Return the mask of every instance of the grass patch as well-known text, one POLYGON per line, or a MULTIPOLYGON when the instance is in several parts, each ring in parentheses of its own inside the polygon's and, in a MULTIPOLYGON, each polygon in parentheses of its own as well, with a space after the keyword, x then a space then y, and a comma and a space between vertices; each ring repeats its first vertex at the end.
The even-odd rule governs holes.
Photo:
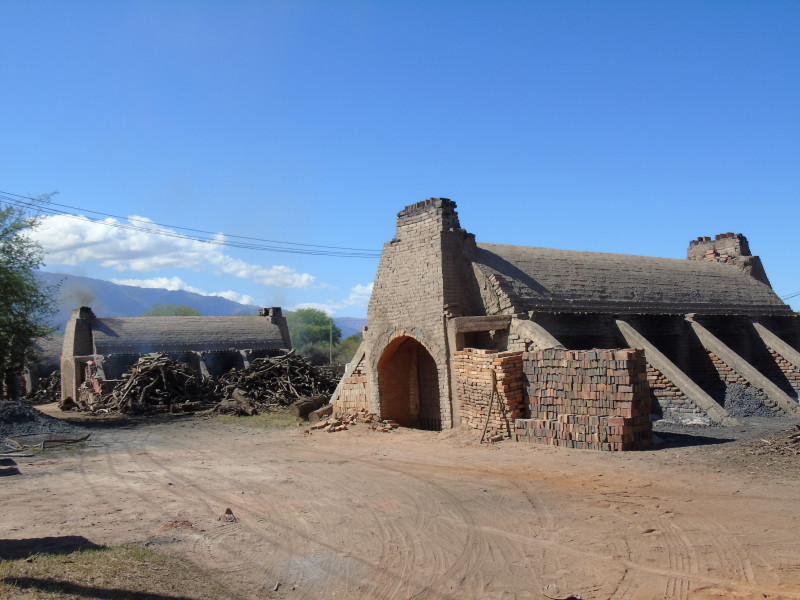
POLYGON ((126 600, 242 600, 242 596, 234 595, 213 573, 202 571, 187 561, 142 546, 127 545, 115 547, 82 550, 66 554, 38 554, 14 560, 0 560, 0 598, 11 600, 84 600, 88 598, 126 600))
POLYGON ((286 428, 298 426, 298 418, 285 409, 272 412, 266 412, 251 416, 221 415, 214 417, 215 422, 217 422, 228 425, 241 425, 256 428, 286 428))

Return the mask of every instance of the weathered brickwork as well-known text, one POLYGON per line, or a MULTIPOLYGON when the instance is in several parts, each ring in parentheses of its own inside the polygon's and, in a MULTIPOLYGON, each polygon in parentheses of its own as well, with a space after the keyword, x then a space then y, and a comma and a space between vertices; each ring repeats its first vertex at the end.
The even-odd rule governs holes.
POLYGON ((663 417, 668 418, 675 418, 680 421, 690 418, 702 418, 704 411, 693 402, 671 381, 656 368, 647 362, 647 379, 651 394, 651 410, 659 406, 663 417))
POLYGON ((755 279, 769 285, 767 277, 759 257, 751 255, 747 238, 740 233, 736 234, 730 232, 716 235, 714 241, 709 237, 700 237, 696 240, 691 240, 686 259, 697 261, 725 263, 741 269, 755 279))
POLYGON ((780 354, 768 346, 768 350, 774 359, 779 368, 791 385, 794 390, 800 394, 800 369, 788 361, 780 354))
POLYGON ((643 351, 635 349, 581 351, 551 349, 523 354, 523 371, 527 379, 530 419, 517 419, 515 432, 518 441, 522 441, 577 448, 617 451, 649 446, 651 442, 650 397, 643 351))
POLYGON ((522 369, 522 352, 501 352, 468 348, 454 354, 454 365, 457 394, 461 409, 460 418, 461 424, 486 433, 486 439, 513 438, 515 419, 522 417, 525 409, 525 382, 522 369))
POLYGON ((367 392, 367 383, 366 366, 362 358, 352 372, 341 381, 334 406, 334 412, 343 414, 361 409, 368 409, 369 405, 369 400, 367 392))
POLYGON ((785 411, 777 403, 761 390, 756 388, 745 378, 738 373, 721 359, 714 352, 708 352, 708 355, 722 382, 726 385, 735 383, 747 389, 752 389, 761 399, 765 405, 774 411, 781 414, 785 414, 785 411))
POLYGON ((712 352, 708 352, 708 355, 720 379, 727 384, 736 383, 745 387, 749 387, 750 383, 743 377, 716 355, 712 352))
POLYGON ((365 338, 367 344, 369 409, 385 418, 386 409, 401 422, 412 420, 418 415, 430 423, 433 417, 425 412, 432 404, 430 389, 426 390, 423 398, 419 398, 419 384, 430 386, 434 379, 438 388, 439 422, 441 428, 451 428, 453 423, 450 396, 450 373, 445 321, 446 313, 460 315, 463 309, 471 310, 470 290, 464 284, 466 263, 460 253, 465 244, 474 243, 474 238, 460 227, 454 203, 447 199, 437 197, 407 207, 398 214, 396 234, 393 240, 385 244, 375 280, 368 312, 369 329, 365 338), (408 362, 413 360, 424 366, 428 364, 428 354, 437 369, 435 379, 426 366, 424 379, 409 381, 413 374, 408 362), (399 344, 405 338, 412 339, 419 345, 414 353, 407 345, 399 344), (400 389, 392 384, 398 378, 403 378, 400 389))

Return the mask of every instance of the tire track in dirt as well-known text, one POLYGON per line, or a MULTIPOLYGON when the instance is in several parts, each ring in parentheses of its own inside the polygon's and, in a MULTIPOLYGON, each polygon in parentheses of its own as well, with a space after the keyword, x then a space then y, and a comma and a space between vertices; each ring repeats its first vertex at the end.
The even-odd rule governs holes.
MULTIPOLYGON (((318 517, 313 519, 314 526, 328 529, 324 536, 314 535, 313 530, 302 533, 292 529, 291 525, 283 520, 276 523, 275 516, 271 514, 271 522, 278 525, 287 535, 278 538, 273 535, 267 535, 263 529, 251 526, 242 527, 241 522, 253 523, 261 513, 252 511, 250 506, 233 497, 206 489, 199 489, 192 481, 190 476, 178 473, 167 464, 148 454, 136 454, 133 458, 140 464, 147 462, 173 481, 181 482, 179 486, 172 486, 169 491, 183 501, 188 497, 201 498, 206 506, 210 506, 209 498, 233 508, 235 514, 242 516, 241 521, 236 527, 204 535, 195 543, 194 550, 202 549, 207 555, 209 561, 219 564, 222 558, 214 548, 228 542, 228 536, 236 536, 230 540, 232 546, 241 545, 241 529, 245 528, 252 534, 260 537, 269 544, 277 546, 299 535, 307 541, 327 549, 330 553, 343 553, 338 544, 320 542, 323 537, 330 538, 336 531, 327 525, 326 514, 320 508, 318 517)), ((395 577, 382 577, 383 584, 374 589, 379 597, 405 597, 405 592, 399 594, 401 588, 408 585, 405 574, 409 566, 409 552, 400 552, 401 563, 388 571, 385 567, 379 572, 391 574, 395 572, 395 577)), ((402 539, 405 547, 415 547, 409 541, 417 537, 405 528, 398 528, 396 523, 383 524, 381 519, 377 519, 376 524, 383 528, 381 557, 387 558, 387 540, 402 539)), ((327 580, 342 566, 334 558, 316 557, 316 569, 325 576, 319 581, 314 581, 315 585, 331 586, 335 583, 327 580)), ((292 477, 319 483, 319 476, 314 473, 304 473, 303 464, 293 459, 292 477)), ((226 570, 251 570, 256 567, 256 561, 242 561, 238 564, 230 557, 225 557, 226 570)), ((239 483, 236 479, 221 474, 215 478, 217 485, 239 483)), ((344 494, 350 490, 347 486, 334 479, 330 482, 344 494)), ((291 564, 293 552, 290 546, 283 549, 288 558, 285 562, 291 564)), ((410 498, 404 505, 414 507, 418 505, 418 498, 410 498)), ((416 544, 416 548, 437 547, 429 544, 416 544)), ((375 485, 371 491, 376 493, 382 489, 375 485)), ((308 568, 309 564, 300 564, 301 567, 308 568)), ((377 566, 368 562, 371 569, 377 566)), ((302 589, 300 594, 294 597, 303 597, 302 589)), ((324 457, 328 458, 329 454, 325 452, 324 457)))
POLYGON ((751 562, 743 548, 737 536, 732 534, 729 529, 717 520, 707 519, 705 522, 705 527, 704 532, 706 537, 712 541, 711 547, 720 555, 724 554, 727 558, 724 562, 732 566, 740 581, 744 581, 750 584, 756 584, 756 580, 751 562))
MULTIPOLYGON (((191 517, 195 520, 198 513, 212 514, 224 510, 226 498, 214 497, 218 504, 214 505, 208 493, 172 468, 156 458, 147 448, 150 444, 163 451, 165 430, 159 430, 163 435, 154 434, 152 430, 136 431, 128 444, 120 446, 112 442, 106 449, 104 457, 106 466, 103 485, 96 484, 84 468, 84 480, 96 499, 109 498, 109 477, 122 486, 126 504, 133 507, 140 506, 141 510, 134 510, 134 517, 139 518, 148 512, 143 507, 150 507, 150 512, 164 515, 159 518, 159 522, 170 521, 179 517, 191 517), (140 472, 150 473, 150 483, 146 486, 133 484, 129 473, 138 468, 140 472), (171 508, 162 496, 173 496, 180 510, 172 513, 168 512, 171 508), (161 494, 153 494, 152 490, 158 486, 161 494), (220 510, 219 503, 224 507, 220 510)), ((192 546, 195 550, 204 544, 209 547, 208 540, 218 541, 234 536, 241 536, 241 533, 223 525, 210 531, 190 533, 184 530, 181 534, 173 530, 172 535, 194 536, 195 540, 192 546)), ((205 456, 195 442, 188 444, 171 437, 168 444, 173 456, 182 456, 188 453, 205 456)), ((229 556, 225 563, 226 572, 243 572, 255 566, 249 561, 231 560, 229 556)), ((214 553, 209 550, 206 562, 213 567, 218 567, 214 553)), ((156 523, 152 523, 143 541, 152 540, 156 523)), ((271 541, 280 548, 282 540, 277 537, 271 541)), ((226 478, 230 484, 234 481, 230 478, 226 478)))
MULTIPOLYGON (((375 562, 365 561, 371 568, 379 569, 383 576, 369 585, 370 597, 389 598, 410 597, 434 594, 438 597, 448 597, 445 586, 451 581, 465 589, 480 589, 483 582, 478 566, 485 562, 496 564, 495 547, 487 536, 497 537, 500 532, 494 528, 479 525, 472 512, 462 506, 458 496, 419 473, 419 465, 403 468, 401 462, 393 461, 391 466, 380 460, 348 457, 350 461, 357 462, 366 480, 374 473, 362 471, 366 468, 392 472, 403 477, 388 487, 369 487, 368 491, 401 498, 401 504, 416 507, 420 498, 407 495, 405 478, 413 479, 427 488, 423 495, 429 504, 434 503, 437 508, 429 519, 417 508, 413 518, 405 514, 404 519, 384 520, 385 515, 374 512, 365 515, 375 527, 380 529, 380 548, 375 562), (441 573, 426 586, 410 594, 407 581, 418 560, 431 561, 432 571, 441 573), (442 535, 453 537, 441 524, 456 524, 463 533, 462 551, 450 560, 439 551, 442 535), (413 544, 413 537, 423 536, 432 543, 413 544)), ((669 556, 669 568, 651 568, 631 560, 628 552, 623 580, 634 595, 639 591, 652 591, 651 585, 641 586, 642 579, 651 579, 655 575, 664 578, 667 597, 688 598, 690 582, 720 585, 728 584, 723 579, 697 575, 697 563, 686 548, 688 543, 680 528, 649 510, 648 519, 657 523, 669 556)), ((506 540, 514 538, 520 547, 531 543, 545 549, 544 556, 564 554, 565 548, 556 541, 519 536, 506 536, 506 540)), ((313 469, 307 473, 303 469, 295 468, 291 476, 319 483, 313 469)), ((608 562, 608 557, 588 551, 566 553, 608 562)), ((304 447, 302 456, 328 456, 328 451, 304 447)), ((491 508, 484 502, 476 505, 477 513, 484 513, 491 508)), ((330 577, 322 582, 336 588, 330 577)), ((337 485, 339 490, 348 491, 345 485, 337 485)), ((241 505, 236 512, 247 511, 241 505)), ((290 532, 289 526, 284 522, 285 531, 290 532)), ((327 567, 335 567, 329 560, 327 567)), ((317 539, 311 539, 318 544, 323 544, 317 539)), ((640 506, 647 505, 644 498, 640 506)), ((347 587, 342 591, 355 591, 347 587)))
MULTIPOLYGON (((659 595, 668 592, 668 597, 685 597, 699 586, 739 591, 775 593, 788 598, 800 598, 781 588, 756 586, 748 556, 731 533, 697 516, 682 514, 680 522, 646 507, 652 498, 631 496, 642 515, 637 520, 656 524, 669 557, 666 568, 647 566, 627 544, 620 559, 559 542, 555 525, 571 515, 558 507, 556 518, 540 496, 524 493, 530 484, 512 476, 491 481, 492 494, 480 495, 475 474, 459 475, 457 467, 379 458, 338 455, 352 463, 359 496, 371 500, 355 507, 352 487, 342 474, 320 477, 333 463, 331 450, 295 444, 272 457, 267 452, 274 440, 259 443, 245 438, 235 453, 262 471, 255 475, 252 469, 226 471, 226 467, 237 466, 235 455, 222 460, 191 439, 170 439, 168 446, 176 461, 161 459, 162 453, 146 451, 149 444, 164 445, 160 437, 170 435, 166 429, 136 434, 124 450, 118 445, 109 448, 105 460, 117 484, 104 489, 88 464, 81 464, 82 478, 105 507, 112 508, 120 496, 144 503, 154 515, 165 509, 164 496, 172 497, 196 511, 215 516, 229 505, 242 520, 235 524, 216 524, 194 541, 208 564, 219 561, 241 576, 257 574, 272 578, 290 582, 292 575, 305 570, 311 574, 290 597, 314 598, 320 589, 348 593, 347 597, 424 598, 457 597, 450 585, 490 598, 499 589, 489 574, 497 564, 496 578, 502 578, 512 564, 531 551, 557 570, 564 561, 606 564, 622 572, 613 597, 620 598, 655 589, 643 582, 655 579, 666 582, 659 595), (285 492, 270 491, 269 498, 284 502, 284 510, 266 512, 248 493, 244 498, 231 492, 248 486, 275 483, 280 477, 291 479, 285 492), (733 580, 701 572, 695 550, 698 536, 718 548, 720 562, 734 574, 733 580), (536 515, 533 531, 507 527, 511 515, 503 515, 515 501, 527 503, 526 516, 536 515), (354 546, 342 531, 353 524, 362 531, 375 531, 377 540, 354 546), (215 471, 208 488, 196 483, 208 478, 207 468, 215 471), (253 556, 242 555, 242 543, 253 546, 253 556), (162 502, 151 497, 153 488, 163 491, 162 502), (212 466, 203 467, 198 463, 207 456, 212 466), (440 573, 426 581, 424 575, 432 571, 440 573), (457 547, 460 551, 450 554, 444 547, 457 547), (263 463, 249 456, 268 456, 263 463), (146 478, 131 470, 151 474, 146 478), (179 470, 174 464, 189 464, 179 470), (383 504, 395 500, 396 507, 383 504)), ((132 514, 147 515, 148 510, 136 511, 132 514)))
MULTIPOLYGON (((533 496, 525 483, 512 479, 511 483, 517 488, 531 508, 538 522, 538 532, 534 532, 532 536, 552 541, 556 539, 555 534, 557 530, 556 521, 551 510, 543 501, 533 496)), ((555 582, 549 581, 545 582, 546 574, 551 573, 555 575, 562 572, 563 564, 560 554, 552 552, 547 546, 541 546, 539 550, 539 558, 537 567, 542 573, 541 580, 545 586, 555 582)))

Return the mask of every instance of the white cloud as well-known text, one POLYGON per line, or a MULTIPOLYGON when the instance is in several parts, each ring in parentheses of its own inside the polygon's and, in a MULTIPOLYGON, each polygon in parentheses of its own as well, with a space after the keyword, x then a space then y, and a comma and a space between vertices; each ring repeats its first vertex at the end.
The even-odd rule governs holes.
POLYGON ((368 285, 357 285, 352 288, 349 296, 343 302, 345 306, 367 306, 369 302, 373 289, 373 283, 369 283, 368 285))
POLYGON ((342 300, 338 301, 329 300, 323 303, 300 303, 287 310, 295 310, 303 308, 314 308, 322 311, 330 316, 334 316, 339 310, 350 307, 360 307, 367 306, 373 289, 373 283, 366 285, 358 284, 352 288, 348 297, 342 300))
POLYGON ((148 279, 111 279, 112 282, 119 285, 126 285, 145 288, 152 288, 172 290, 172 291, 181 290, 190 292, 206 296, 218 296, 241 304, 256 305, 256 299, 252 296, 240 293, 230 290, 218 292, 207 292, 199 288, 194 287, 188 284, 178 277, 156 277, 148 279))
POLYGON ((173 291, 182 290, 204 295, 212 295, 200 289, 189 285, 178 277, 157 277, 148 279, 120 279, 112 278, 111 281, 116 284, 146 288, 164 289, 173 291))
POLYGON ((104 267, 113 268, 121 272, 128 270, 143 272, 165 269, 187 268, 196 271, 212 271, 254 281, 263 285, 292 288, 311 288, 317 282, 313 276, 282 265, 266 266, 248 263, 225 254, 220 244, 225 238, 219 234, 213 237, 217 243, 193 240, 142 217, 130 217, 137 219, 137 225, 160 232, 165 235, 156 235, 139 230, 126 228, 126 224, 112 218, 97 221, 71 215, 44 216, 39 227, 33 231, 31 237, 43 247, 48 265, 56 264, 73 265, 96 260, 104 267))
POLYGON ((332 305, 324 303, 301 303, 296 305, 288 310, 293 311, 300 309, 311 308, 319 310, 326 313, 330 317, 334 316, 336 312, 336 307, 332 305))
POLYGON ((245 294, 241 294, 231 290, 226 291, 218 292, 209 295, 215 296, 219 296, 238 303, 242 304, 253 305, 257 305, 257 300, 252 296, 245 294))

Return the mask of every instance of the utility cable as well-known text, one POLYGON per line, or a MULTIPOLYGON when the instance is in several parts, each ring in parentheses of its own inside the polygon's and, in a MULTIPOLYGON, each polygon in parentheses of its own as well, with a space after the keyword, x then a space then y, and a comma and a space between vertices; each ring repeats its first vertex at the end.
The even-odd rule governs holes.
POLYGON ((366 249, 288 242, 216 232, 160 223, 144 219, 130 218, 103 212, 57 203, 51 201, 43 202, 31 197, 0 191, 0 199, 19 208, 36 211, 53 216, 60 216, 117 228, 223 246, 253 250, 335 257, 362 258, 380 258, 380 251, 366 249), (90 219, 82 215, 76 215, 55 207, 67 209, 128 221, 129 223, 90 219), (180 233, 168 229, 175 229, 213 237, 180 233), (289 247, 276 246, 273 244, 282 244, 289 247), (225 239, 217 237, 222 235, 225 239), (143 223, 138 225, 132 223, 143 223))

